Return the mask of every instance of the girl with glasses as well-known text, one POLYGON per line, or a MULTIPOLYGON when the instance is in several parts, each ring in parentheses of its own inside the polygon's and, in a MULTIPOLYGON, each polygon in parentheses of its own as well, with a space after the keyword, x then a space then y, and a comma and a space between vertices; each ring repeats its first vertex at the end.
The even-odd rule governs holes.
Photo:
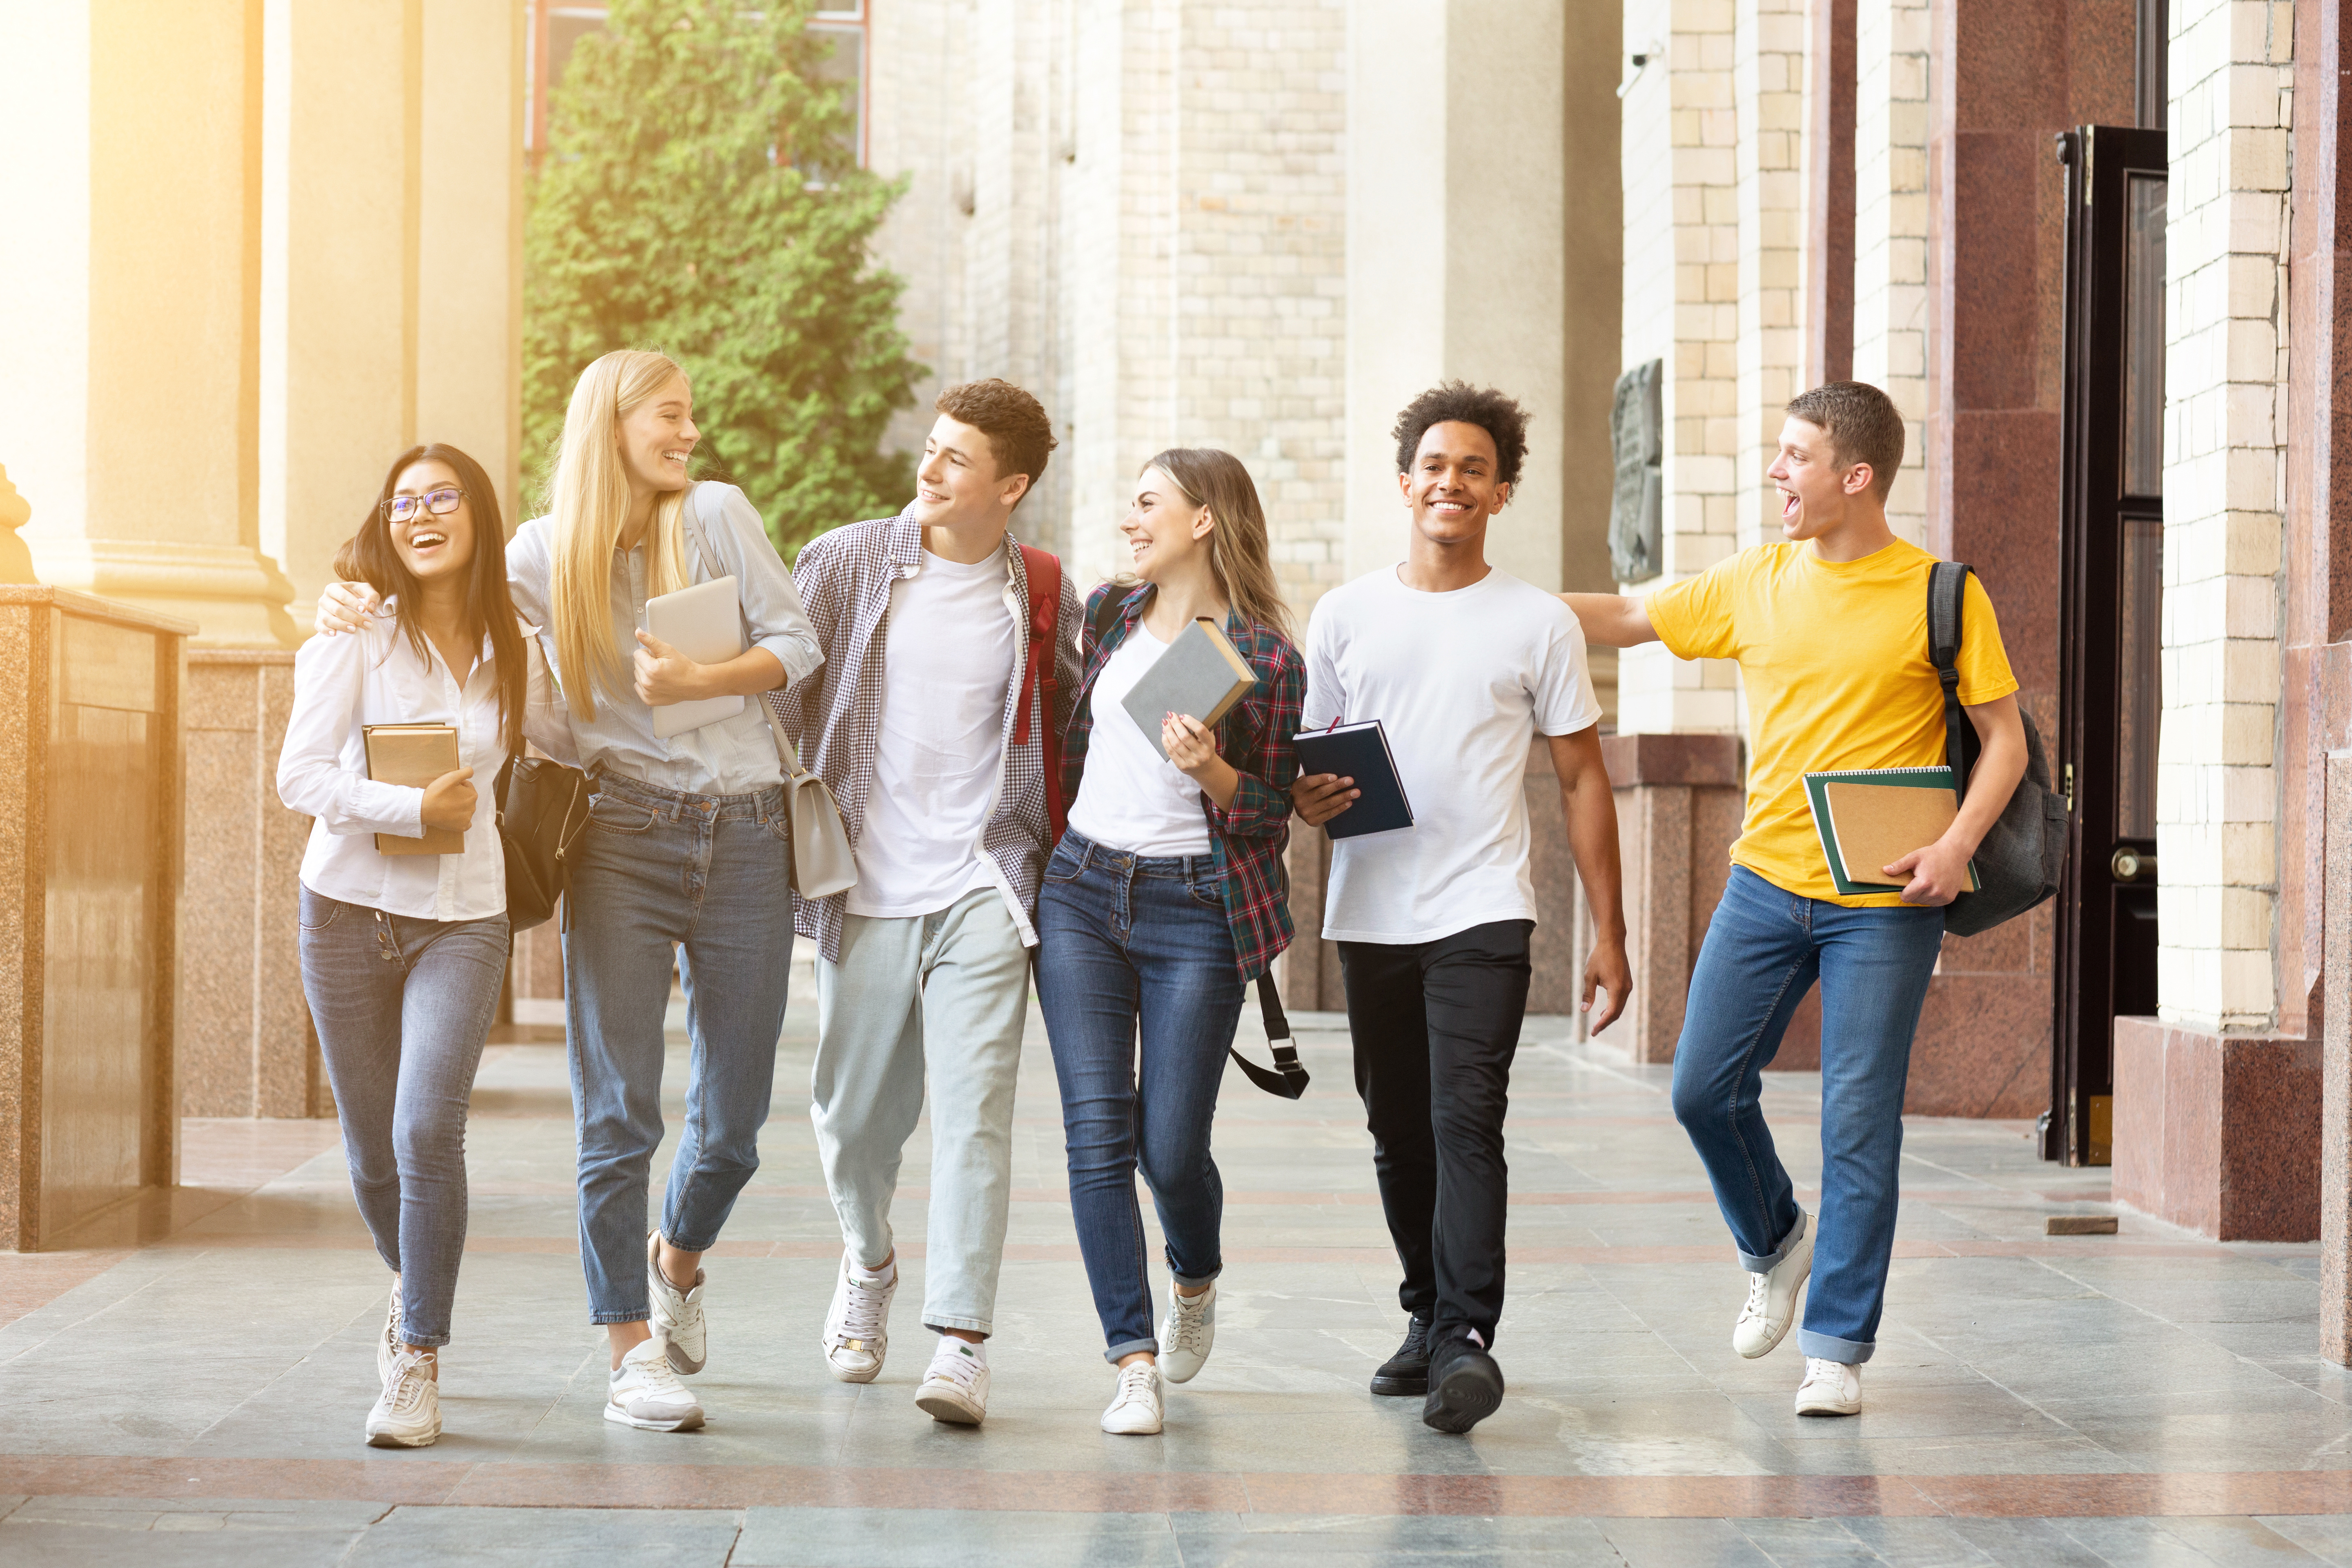
POLYGON ((301 870, 299 951, 304 986, 332 1087, 356 1200, 380 1255, 394 1272, 387 1320, 376 1347, 380 1393, 365 1421, 367 1442, 377 1447, 426 1447, 439 1436, 438 1360, 446 1342, 468 1212, 463 1142, 471 1086, 505 976, 509 944, 502 849, 488 784, 527 739, 562 760, 572 754, 570 728, 541 658, 509 594, 502 524, 494 489, 476 461, 453 447, 428 444, 403 453, 390 467, 377 504, 336 560, 336 575, 362 581, 385 607, 347 637, 311 639, 297 656, 295 697, 277 776, 281 800, 314 819, 301 870), (457 766, 419 788, 373 779, 367 762, 366 728, 385 723, 447 724, 456 731, 457 766), (446 853, 396 852, 432 833, 462 836, 462 847, 446 853))

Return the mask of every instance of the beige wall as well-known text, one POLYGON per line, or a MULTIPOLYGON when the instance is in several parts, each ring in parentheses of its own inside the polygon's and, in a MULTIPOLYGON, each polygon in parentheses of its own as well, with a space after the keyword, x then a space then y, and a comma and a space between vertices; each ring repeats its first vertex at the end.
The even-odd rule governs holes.
POLYGON ((184 615, 200 623, 199 646, 291 646, 335 548, 357 524, 399 446, 421 435, 463 445, 501 479, 511 504, 518 421, 521 11, 467 0, 66 0, 0 12, 0 140, 43 154, 0 161, 0 209, 11 232, 44 236, 0 262, 0 453, 34 510, 25 535, 44 580, 184 615))

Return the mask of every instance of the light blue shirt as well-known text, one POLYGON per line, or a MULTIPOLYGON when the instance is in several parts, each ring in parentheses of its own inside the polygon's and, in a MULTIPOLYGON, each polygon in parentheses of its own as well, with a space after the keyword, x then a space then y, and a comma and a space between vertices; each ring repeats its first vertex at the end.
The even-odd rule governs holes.
MULTIPOLYGON (((594 720, 572 719, 572 734, 583 768, 602 767, 649 784, 687 794, 742 795, 779 784, 782 777, 764 702, 748 698, 741 714, 664 740, 654 734, 651 710, 625 678, 617 690, 596 685, 594 720)), ((735 486, 703 481, 691 487, 682 521, 688 580, 697 584, 732 574, 737 580, 746 646, 766 649, 782 664, 787 682, 797 680, 823 664, 822 651, 790 574, 770 542, 756 510, 735 486)), ((568 690, 575 673, 561 668, 551 628, 551 528, 545 517, 523 522, 507 548, 511 595, 522 619, 542 627, 541 643, 550 666, 568 690)), ((642 545, 614 553, 610 595, 613 635, 624 672, 631 668, 647 596, 647 554, 642 545)))

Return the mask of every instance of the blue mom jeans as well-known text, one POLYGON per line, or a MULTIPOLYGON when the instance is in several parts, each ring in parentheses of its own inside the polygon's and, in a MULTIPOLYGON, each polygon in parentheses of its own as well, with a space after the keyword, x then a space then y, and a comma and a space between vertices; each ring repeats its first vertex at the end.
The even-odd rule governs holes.
POLYGON ((1818 1228, 1800 1342, 1805 1355, 1854 1364, 1870 1359, 1881 1315, 1897 1211, 1902 1109, 1913 1038, 1945 930, 1941 907, 1849 908, 1786 892, 1740 865, 1733 868, 1691 978, 1685 1020, 1673 1067, 1672 1106, 1705 1166, 1745 1268, 1760 1274, 1774 1267, 1795 1240, 1801 1209, 1759 1107, 1762 1070, 1773 1060, 1796 1006, 1818 978, 1821 986, 1822 1184, 1818 1228))
POLYGON ((1213 856, 1145 858, 1105 847, 1071 830, 1046 865, 1040 896, 1037 989, 1062 1097, 1073 1217, 1112 1363, 1137 1352, 1157 1352, 1146 1242, 1133 1177, 1139 1167, 1150 1187, 1166 1243, 1166 1261, 1177 1283, 1192 1287, 1221 1273, 1222 1182, 1209 1146, 1217 1095, 1244 999, 1213 856))
POLYGON ((736 795, 685 795, 606 772, 599 775, 566 898, 571 905, 563 942, 568 1042, 577 1133, 581 1248, 593 1323, 642 1321, 650 1315, 646 1259, 649 1167, 664 1131, 660 1103, 672 963, 683 982, 691 1048, 683 1129, 672 1160, 660 1232, 677 1249, 708 1251, 758 1164, 757 1136, 768 1115, 793 939, 789 832, 781 786, 736 795))

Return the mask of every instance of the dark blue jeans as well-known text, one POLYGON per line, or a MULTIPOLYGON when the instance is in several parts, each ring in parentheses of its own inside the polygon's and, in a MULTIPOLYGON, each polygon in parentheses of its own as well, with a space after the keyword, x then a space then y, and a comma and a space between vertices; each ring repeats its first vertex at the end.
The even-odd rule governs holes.
POLYGON ((1774 1058, 1793 1010, 1818 978, 1822 987, 1822 1196, 1811 1279, 1800 1342, 1805 1355, 1854 1364, 1870 1359, 1881 1315, 1897 1212, 1902 1110, 1911 1047, 1945 929, 1941 907, 1848 908, 1785 892, 1743 867, 1734 867, 1695 966, 1673 1071, 1672 1105, 1704 1163, 1746 1269, 1763 1273, 1778 1262, 1792 1241, 1800 1209, 1759 1107, 1762 1069, 1774 1058))
POLYGON ((1212 1119, 1244 999, 1222 893, 1211 855, 1151 859, 1106 848, 1073 831, 1066 834, 1045 868, 1039 903, 1038 997, 1048 1032, 1064 1111, 1069 1183, 1076 1227, 1111 1360, 1158 1348, 1135 1173, 1139 1166, 1151 1191, 1165 1240, 1167 1264, 1179 1284, 1202 1284, 1221 1273, 1222 1183, 1210 1149, 1212 1119))
POLYGON ((673 1156, 660 1230, 674 1247, 697 1253, 710 1247, 758 1164, 757 1136, 768 1115, 793 942, 789 833, 780 786, 733 795, 681 794, 608 773, 600 775, 566 896, 572 907, 563 941, 568 1041, 576 1124, 581 1248, 593 1323, 645 1321, 650 1312, 646 1259, 650 1164, 664 1132, 661 1100, 666 1018, 673 962, 683 984, 691 1047, 683 1128, 673 1156))

